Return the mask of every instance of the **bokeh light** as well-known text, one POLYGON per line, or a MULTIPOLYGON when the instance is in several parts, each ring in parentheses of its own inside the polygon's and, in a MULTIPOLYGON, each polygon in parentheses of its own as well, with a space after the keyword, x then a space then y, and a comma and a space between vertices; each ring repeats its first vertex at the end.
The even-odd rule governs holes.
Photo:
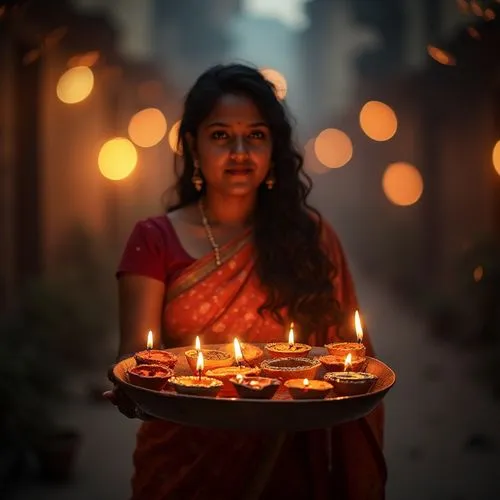
POLYGON ((472 26, 468 26, 466 29, 467 32, 471 37, 472 38, 476 40, 480 40, 481 38, 481 36, 479 32, 476 28, 472 26))
POLYGON ((483 15, 483 11, 481 5, 476 1, 478 0, 471 0, 470 3, 470 8, 472 13, 477 16, 480 17, 483 15))
POLYGON ((493 165, 498 175, 500 175, 500 139, 495 145, 493 149, 492 157, 493 165))
POLYGON ((429 45, 427 47, 427 51, 430 57, 431 57, 437 62, 441 64, 451 66, 456 65, 456 60, 454 56, 448 52, 435 46, 429 45))
POLYGON ((314 146, 315 142, 315 138, 313 138, 308 140, 304 147, 304 161, 303 166, 305 171, 309 174, 317 174, 321 175, 329 171, 330 169, 321 164, 316 156, 314 146))
POLYGON ((415 204, 420 198, 423 192, 423 180, 421 175, 417 168, 410 164, 405 162, 397 162, 389 165, 385 171, 383 176, 382 183, 383 190, 386 196, 393 204, 401 206, 407 206, 415 204))
POLYGON ((98 157, 98 164, 101 174, 108 179, 113 180, 120 180, 126 178, 136 167, 138 157, 136 148, 132 142, 126 138, 121 137, 117 137, 107 141, 101 148, 98 157))
POLYGON ((57 95, 60 100, 65 103, 70 104, 81 102, 89 96, 93 88, 94 82, 94 76, 92 70, 86 66, 77 66, 67 70, 60 78, 57 84, 57 95))
POLYGON ((392 138, 396 133, 398 125, 396 114, 391 107, 384 103, 379 101, 368 101, 362 108, 360 112, 359 120, 361 128, 366 135, 375 141, 386 141, 392 138))
POLYGON ((353 153, 353 148, 352 143, 347 134, 340 130, 331 128, 323 130, 317 137, 314 143, 314 149, 317 159, 325 166, 329 168, 339 168, 345 165, 351 160, 353 153))
POLYGON ((473 272, 473 278, 475 282, 479 282, 483 278, 484 272, 484 271, 483 267, 479 265, 479 266, 476 267, 473 272))
POLYGON ((177 121, 172 127, 169 133, 168 137, 168 141, 171 148, 173 152, 181 156, 182 156, 182 144, 178 144, 178 138, 180 125, 180 121, 177 121))
POLYGON ((128 128, 128 133, 131 140, 137 145, 145 148, 154 146, 160 142, 166 134, 167 128, 167 122, 165 117, 159 109, 155 108, 146 108, 135 114, 130 120, 128 128))
POLYGON ((276 95, 279 100, 285 99, 287 92, 287 83, 286 79, 283 74, 276 70, 271 68, 264 68, 260 70, 260 71, 264 78, 271 82, 275 87, 276 91, 276 95))
POLYGON ((484 11, 484 15, 483 16, 486 21, 491 21, 495 19, 496 17, 495 11, 490 8, 488 8, 484 11))
POLYGON ((469 4, 467 0, 456 0, 457 6, 462 13, 468 13, 470 8, 469 4))

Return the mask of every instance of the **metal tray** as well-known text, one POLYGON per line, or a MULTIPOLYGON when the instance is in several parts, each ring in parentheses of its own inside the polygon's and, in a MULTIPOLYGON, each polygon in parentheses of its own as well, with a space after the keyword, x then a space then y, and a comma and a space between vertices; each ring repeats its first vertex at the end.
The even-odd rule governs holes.
MULTIPOLYGON (((329 396, 323 400, 292 400, 286 390, 279 390, 271 400, 241 399, 234 397, 206 397, 181 395, 171 390, 154 391, 129 384, 127 370, 136 364, 133 357, 123 360, 114 367, 113 372, 117 383, 143 412, 157 418, 181 424, 201 427, 225 429, 281 431, 297 431, 331 427, 338 424, 358 419, 368 414, 379 404, 396 381, 395 373, 381 361, 368 357, 366 371, 377 375, 378 379, 370 392, 361 395, 342 397, 329 396)), ((184 353, 189 347, 167 349, 178 355, 179 360, 175 368, 175 375, 192 374, 187 364, 184 353)), ((319 356, 327 353, 324 348, 314 347, 309 356, 319 356)), ((203 349, 218 349, 221 345, 203 345, 203 349)), ((316 378, 321 379, 325 372, 320 367, 316 378)), ((265 344, 254 344, 261 346, 265 344)))

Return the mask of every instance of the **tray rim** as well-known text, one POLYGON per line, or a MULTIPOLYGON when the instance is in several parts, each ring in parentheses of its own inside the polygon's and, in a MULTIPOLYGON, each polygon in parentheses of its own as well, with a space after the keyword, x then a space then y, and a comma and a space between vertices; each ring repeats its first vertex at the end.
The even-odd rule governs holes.
MULTIPOLYGON (((396 381, 396 375, 393 369, 385 363, 377 358, 366 356, 366 358, 379 365, 389 372, 391 382, 385 386, 367 393, 349 396, 338 396, 331 398, 319 399, 270 399, 250 398, 228 397, 215 397, 180 394, 174 391, 159 391, 135 385, 120 377, 116 372, 117 367, 122 364, 131 363, 137 363, 133 355, 123 359, 113 367, 113 373, 116 383, 130 389, 145 392, 156 396, 170 399, 175 398, 199 400, 213 400, 218 401, 222 404, 234 404, 235 402, 239 404, 288 404, 292 403, 301 405, 320 404, 331 404, 343 400, 365 399, 368 395, 372 397, 380 394, 381 396, 393 387, 396 381)), ((189 349, 187 346, 164 350, 189 349)), ((206 344, 206 348, 213 346, 219 346, 222 344, 206 344)), ((313 346, 313 349, 325 349, 318 346, 313 346)), ((260 346, 260 343, 251 343, 260 346)))

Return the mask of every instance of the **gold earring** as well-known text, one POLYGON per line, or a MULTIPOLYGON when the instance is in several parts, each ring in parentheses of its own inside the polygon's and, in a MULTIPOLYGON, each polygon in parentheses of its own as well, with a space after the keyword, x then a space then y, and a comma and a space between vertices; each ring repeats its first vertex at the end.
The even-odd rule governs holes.
POLYGON ((198 161, 194 161, 194 166, 195 168, 191 180, 196 190, 199 192, 202 190, 203 183, 203 179, 200 174, 201 172, 200 170, 198 161))
POLYGON ((272 190, 276 182, 276 180, 274 174, 274 169, 272 166, 268 174, 267 178, 265 182, 268 189, 268 190, 272 190))

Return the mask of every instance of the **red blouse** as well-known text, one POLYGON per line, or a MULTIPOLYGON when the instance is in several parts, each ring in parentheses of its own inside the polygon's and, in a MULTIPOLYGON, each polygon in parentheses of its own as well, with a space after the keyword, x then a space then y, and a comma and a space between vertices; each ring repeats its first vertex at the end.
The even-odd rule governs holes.
POLYGON ((123 274, 136 274, 152 278, 165 283, 166 287, 187 267, 196 260, 185 251, 170 220, 166 214, 159 216, 153 217, 137 222, 126 244, 116 275, 118 278, 123 274))

